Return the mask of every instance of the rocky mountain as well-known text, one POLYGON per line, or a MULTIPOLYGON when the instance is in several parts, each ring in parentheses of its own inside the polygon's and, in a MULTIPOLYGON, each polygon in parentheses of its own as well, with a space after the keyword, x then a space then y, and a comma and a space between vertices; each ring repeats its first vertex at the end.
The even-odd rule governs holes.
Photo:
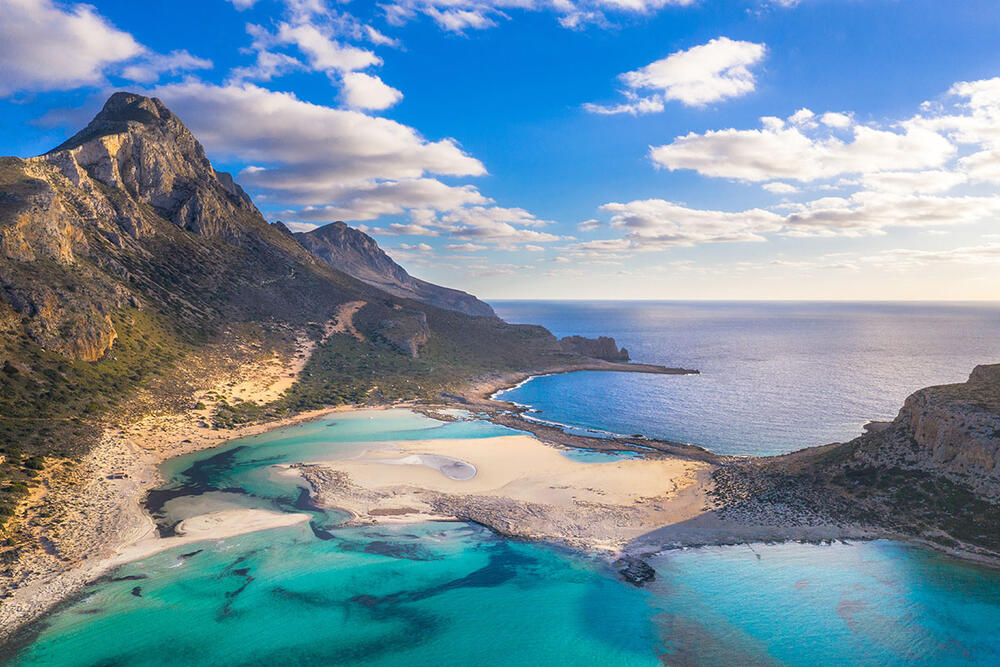
POLYGON ((301 380, 273 404, 249 411, 262 418, 340 402, 432 396, 481 374, 542 369, 583 357, 564 352, 553 335, 541 327, 506 324, 472 296, 413 279, 387 257, 369 237, 339 224, 296 237, 281 225, 269 224, 228 174, 215 171, 195 136, 158 99, 116 92, 87 127, 50 152, 33 158, 0 157, 0 448, 7 442, 26 454, 83 449, 138 391, 165 404, 168 394, 186 395, 175 377, 183 370, 196 381, 224 359, 235 365, 249 354, 290 353, 303 331, 317 342, 301 380), (351 328, 324 334, 346 304, 353 304, 351 328))
POLYGON ((440 307, 476 316, 495 317, 493 309, 486 303, 463 291, 439 286, 413 277, 386 254, 370 236, 341 222, 335 222, 311 231, 294 234, 301 244, 327 263, 360 280, 401 298, 409 298, 440 307))

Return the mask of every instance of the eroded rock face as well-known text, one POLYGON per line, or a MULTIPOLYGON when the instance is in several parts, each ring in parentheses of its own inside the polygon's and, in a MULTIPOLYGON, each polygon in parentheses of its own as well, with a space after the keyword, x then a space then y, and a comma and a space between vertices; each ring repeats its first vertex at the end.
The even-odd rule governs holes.
POLYGON ((564 352, 578 354, 589 357, 609 361, 626 362, 630 359, 627 349, 623 348, 619 349, 614 338, 601 336, 595 339, 587 338, 580 336, 570 336, 560 339, 559 343, 564 352))
POLYGON ((426 314, 421 311, 402 309, 396 309, 391 317, 381 320, 376 327, 376 335, 392 345, 397 350, 414 358, 418 357, 421 347, 427 343, 430 332, 428 327, 426 314))
POLYGON ((886 428, 882 429, 879 447, 862 447, 857 455, 879 465, 923 470, 968 486, 984 498, 1000 499, 1000 365, 977 366, 966 383, 925 388, 908 397, 895 420, 886 428))
POLYGON ((64 206, 55 189, 46 179, 45 174, 33 169, 28 161, 12 158, 3 158, 0 162, 0 177, 9 187, 0 201, 0 254, 9 259, 26 262, 46 257, 61 264, 72 264, 75 260, 75 253, 86 248, 86 240, 78 226, 78 216, 64 206))
POLYGON ((190 131, 159 100, 128 93, 115 93, 107 102, 102 110, 86 128, 55 149, 37 159, 51 164, 76 186, 87 189, 89 179, 126 192, 137 203, 150 205, 160 215, 182 228, 208 237, 233 235, 235 231, 232 220, 238 212, 257 212, 250 199, 229 174, 214 171, 203 148, 190 131))

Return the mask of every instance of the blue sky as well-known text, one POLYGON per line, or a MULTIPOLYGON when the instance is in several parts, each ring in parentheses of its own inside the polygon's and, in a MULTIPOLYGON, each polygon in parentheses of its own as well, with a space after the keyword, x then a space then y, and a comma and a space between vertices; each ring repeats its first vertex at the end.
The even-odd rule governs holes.
POLYGON ((25 157, 45 152, 87 122, 114 89, 158 95, 194 130, 218 168, 234 172, 267 218, 287 220, 301 230, 340 218, 364 229, 415 275, 492 298, 993 299, 1000 297, 1000 11, 995 2, 906 0, 389 0, 379 3, 296 0, 57 3, 47 0, 0 0, 0 153, 25 157))

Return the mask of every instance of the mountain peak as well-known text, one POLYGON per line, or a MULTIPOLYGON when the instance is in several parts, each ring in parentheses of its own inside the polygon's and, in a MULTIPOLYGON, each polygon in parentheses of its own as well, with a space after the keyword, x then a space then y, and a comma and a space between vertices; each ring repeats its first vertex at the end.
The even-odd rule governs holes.
POLYGON ((178 117, 171 112, 161 100, 128 92, 117 92, 108 99, 102 109, 86 127, 59 146, 45 154, 42 159, 57 167, 77 186, 84 186, 88 178, 124 191, 137 202, 150 205, 162 216, 180 227, 206 236, 233 235, 238 232, 234 222, 240 212, 260 216, 250 199, 229 175, 214 170, 202 146, 178 117))
MULTIPOLYGON (((142 130, 151 131, 165 139, 188 139, 197 144, 192 134, 174 114, 157 98, 146 97, 135 93, 120 91, 111 95, 102 109, 85 128, 60 145, 50 151, 52 153, 75 148, 101 137, 142 130)), ((207 161, 202 150, 201 158, 207 161)))

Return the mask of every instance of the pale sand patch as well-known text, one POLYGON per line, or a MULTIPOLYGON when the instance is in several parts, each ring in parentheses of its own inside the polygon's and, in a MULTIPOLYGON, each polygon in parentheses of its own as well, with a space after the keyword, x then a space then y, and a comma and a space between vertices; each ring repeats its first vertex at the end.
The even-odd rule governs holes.
POLYGON ((330 337, 333 333, 346 333, 351 335, 360 341, 365 341, 365 337, 359 332, 354 324, 354 316, 359 310, 368 303, 364 301, 354 301, 345 303, 340 306, 335 314, 334 318, 330 320, 324 328, 324 341, 330 337))
POLYGON ((362 459, 323 462, 319 464, 348 473, 355 484, 370 489, 386 487, 412 486, 447 494, 491 494, 531 502, 562 504, 578 501, 630 506, 639 499, 670 496, 694 481, 693 472, 703 466, 695 462, 678 459, 639 460, 633 459, 596 463, 582 463, 568 459, 557 450, 528 435, 512 435, 489 438, 401 442, 394 450, 372 450, 362 459), (428 465, 398 465, 401 452, 405 455, 436 455, 454 458, 474 466, 477 472, 470 480, 454 480, 428 465))
POLYGON ((309 520, 310 515, 301 513, 289 514, 260 509, 228 509, 191 517, 180 522, 175 529, 177 535, 165 538, 156 537, 154 530, 134 544, 122 550, 105 564, 108 569, 133 561, 139 560, 172 548, 203 541, 224 539, 244 534, 298 524, 309 520))
POLYGON ((355 515, 355 523, 377 523, 452 518, 480 522, 502 533, 526 538, 556 541, 591 550, 618 552, 632 539, 657 528, 686 521, 705 511, 712 465, 676 458, 618 460, 604 463, 583 463, 566 458, 556 449, 527 434, 478 439, 413 441, 398 444, 394 449, 369 451, 364 458, 332 461, 291 467, 287 473, 300 475, 312 485, 321 504, 347 510, 355 515), (433 460, 435 456, 457 459, 477 469, 472 479, 451 479, 432 465, 400 465, 400 460, 433 460))

